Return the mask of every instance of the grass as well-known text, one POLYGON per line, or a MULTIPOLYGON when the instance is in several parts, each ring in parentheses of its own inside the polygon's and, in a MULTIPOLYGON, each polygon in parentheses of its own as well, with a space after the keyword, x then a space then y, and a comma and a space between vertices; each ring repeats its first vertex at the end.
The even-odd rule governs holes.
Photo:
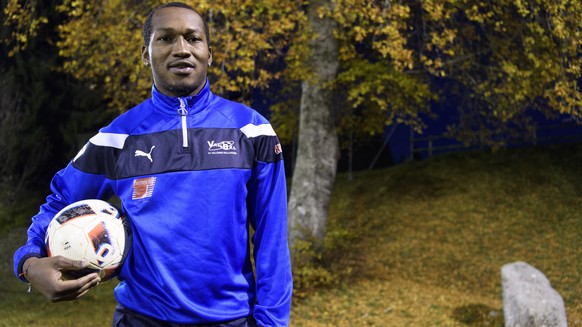
MULTIPOLYGON (((380 170, 357 172, 353 181, 347 181, 347 175, 339 175, 334 189, 328 224, 328 248, 323 257, 323 265, 335 278, 332 286, 301 291, 305 295, 294 299, 291 326, 503 326, 500 267, 510 262, 525 261, 541 270, 564 299, 570 327, 582 326, 582 144, 540 148, 510 149, 493 153, 483 152, 458 153, 404 164, 380 170)), ((116 282, 102 284, 85 298, 73 303, 49 304, 38 292, 26 293, 26 286, 11 276, 11 255, 16 244, 23 242, 24 229, 5 234, 0 241, 1 270, 0 279, 0 326, 78 326, 78 319, 83 319, 83 326, 109 326, 115 303, 111 294, 116 282)))
POLYGON ((503 326, 500 270, 503 265, 515 261, 525 261, 542 270, 565 300, 570 326, 582 326, 582 260, 582 144, 538 149, 515 149, 490 153, 459 153, 401 165, 378 171, 367 171, 356 174, 352 182, 346 180, 346 176, 339 176, 333 195, 329 225, 333 233, 343 229, 358 236, 351 246, 355 251, 341 255, 333 253, 330 268, 337 270, 334 266, 350 266, 353 271, 349 280, 332 289, 322 290, 295 305, 293 319, 296 326, 349 326, 355 322, 376 326, 503 326), (346 305, 346 298, 357 305, 346 305), (371 300, 376 306, 364 305, 371 300))

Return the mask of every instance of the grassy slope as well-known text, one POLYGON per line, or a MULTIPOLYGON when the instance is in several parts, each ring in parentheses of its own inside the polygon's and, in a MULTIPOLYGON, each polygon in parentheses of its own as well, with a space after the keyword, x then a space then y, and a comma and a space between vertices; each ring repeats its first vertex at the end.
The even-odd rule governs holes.
MULTIPOLYGON (((507 150, 494 153, 466 153, 437 157, 427 161, 413 162, 381 170, 357 173, 350 183, 343 174, 338 177, 330 210, 329 233, 330 242, 342 245, 326 255, 329 269, 352 277, 339 279, 336 287, 316 290, 303 299, 296 300, 293 309, 291 326, 502 326, 500 270, 503 264, 515 261, 525 261, 542 270, 565 299, 570 326, 582 326, 582 237, 582 145, 570 145, 552 148, 507 150)), ((26 287, 11 276, 11 258, 15 245, 23 241, 23 229, 4 236, 0 241, 0 326, 78 326, 81 319, 84 326, 109 326, 114 304, 112 293, 114 282, 102 284, 85 298, 73 303, 50 304, 35 291, 26 295, 26 287)))
POLYGON ((330 211, 331 232, 340 235, 357 231, 358 240, 352 248, 355 252, 333 253, 332 257, 335 267, 352 266, 354 279, 330 290, 323 290, 294 306, 293 322, 298 326, 350 326, 354 324, 381 326, 502 326, 501 280, 500 271, 504 264, 516 261, 526 261, 541 270, 565 299, 570 326, 582 326, 582 152, 582 145, 537 149, 515 149, 493 153, 466 153, 437 157, 427 161, 413 162, 379 171, 361 172, 349 183, 344 175, 338 178, 330 211))

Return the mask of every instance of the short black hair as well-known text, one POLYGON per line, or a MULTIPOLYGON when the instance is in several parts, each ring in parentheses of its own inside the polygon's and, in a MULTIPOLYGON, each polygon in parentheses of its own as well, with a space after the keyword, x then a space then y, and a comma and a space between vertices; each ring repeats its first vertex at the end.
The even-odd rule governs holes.
POLYGON ((183 8, 191 10, 200 16, 203 22, 204 26, 204 30, 207 41, 208 46, 210 46, 210 35, 208 25, 206 21, 203 16, 190 6, 184 3, 180 2, 170 2, 159 6, 150 11, 147 17, 143 26, 142 35, 143 35, 144 45, 149 46, 151 38, 152 32, 152 20, 155 13, 159 10, 165 8, 172 7, 183 8))

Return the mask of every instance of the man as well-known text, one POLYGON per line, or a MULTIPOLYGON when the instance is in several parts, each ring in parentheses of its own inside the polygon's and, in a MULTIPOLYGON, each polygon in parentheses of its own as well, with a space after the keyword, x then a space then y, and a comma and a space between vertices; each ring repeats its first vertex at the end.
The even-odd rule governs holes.
POLYGON ((264 118, 246 106, 226 100, 211 93, 206 74, 212 60, 208 27, 203 18, 192 8, 181 3, 168 3, 153 10, 144 23, 142 57, 145 66, 151 66, 154 84, 151 97, 119 117, 93 137, 68 166, 56 174, 51 183, 51 194, 28 230, 28 242, 14 254, 15 273, 53 302, 78 299, 99 283, 99 275, 92 273, 75 280, 60 279, 63 271, 84 269, 86 263, 58 257, 47 257, 43 241, 49 222, 58 211, 70 203, 89 198, 108 199, 113 195, 118 196, 131 223, 133 237, 132 248, 119 275, 120 282, 114 293, 119 304, 114 315, 114 326, 255 326, 287 326, 289 317, 292 283, 287 237, 285 178, 281 150, 276 134, 264 118), (253 273, 248 235, 249 224, 256 231, 253 236, 256 278, 253 273))

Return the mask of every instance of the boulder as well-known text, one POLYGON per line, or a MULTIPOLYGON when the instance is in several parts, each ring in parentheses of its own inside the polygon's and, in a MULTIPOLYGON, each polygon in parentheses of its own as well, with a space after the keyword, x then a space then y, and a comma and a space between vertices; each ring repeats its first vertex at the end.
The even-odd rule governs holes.
POLYGON ((562 298, 558 292, 552 288, 550 283, 546 276, 539 270, 525 262, 514 262, 503 266, 501 272, 502 276, 503 298, 503 308, 506 327, 567 327, 566 313, 564 303, 562 298))

